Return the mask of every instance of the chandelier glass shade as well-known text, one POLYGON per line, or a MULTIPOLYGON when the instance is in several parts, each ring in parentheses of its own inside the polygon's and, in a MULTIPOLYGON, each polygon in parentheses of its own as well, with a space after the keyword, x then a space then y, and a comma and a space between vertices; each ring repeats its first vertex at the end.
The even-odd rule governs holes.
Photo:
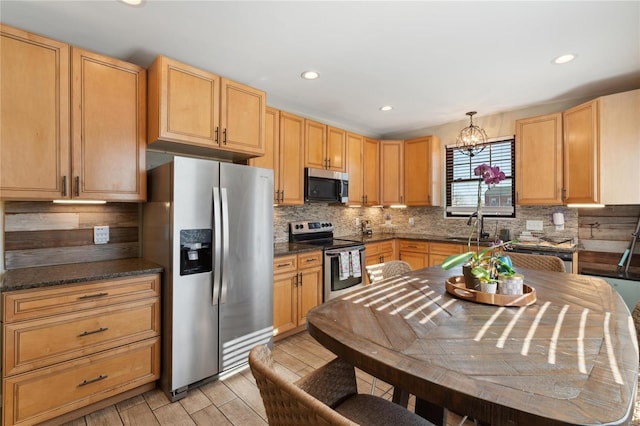
POLYGON ((472 157, 484 150, 487 140, 487 135, 483 129, 473 124, 473 116, 478 112, 474 111, 465 113, 470 117, 470 125, 462 129, 459 134, 456 141, 456 149, 460 152, 471 157, 472 157))

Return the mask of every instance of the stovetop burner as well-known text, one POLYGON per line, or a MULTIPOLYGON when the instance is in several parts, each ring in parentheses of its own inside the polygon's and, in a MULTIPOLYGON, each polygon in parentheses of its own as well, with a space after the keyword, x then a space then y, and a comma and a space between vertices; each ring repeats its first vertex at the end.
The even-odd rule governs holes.
POLYGON ((289 223, 289 242, 302 243, 321 247, 325 249, 334 248, 350 247, 356 245, 361 245, 361 242, 349 240, 333 238, 333 232, 334 228, 332 223, 327 221, 298 221, 289 223))

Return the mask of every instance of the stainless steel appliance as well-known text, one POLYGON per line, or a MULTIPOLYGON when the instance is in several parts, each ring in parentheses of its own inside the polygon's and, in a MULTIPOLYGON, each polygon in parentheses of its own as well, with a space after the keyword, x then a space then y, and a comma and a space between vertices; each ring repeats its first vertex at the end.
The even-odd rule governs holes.
POLYGON ((344 203, 348 202, 348 174, 329 170, 309 168, 305 168, 304 183, 304 197, 306 202, 335 202, 344 203))
POLYGON ((143 257, 164 266, 162 290, 162 363, 161 386, 172 401, 183 398, 189 388, 213 379, 246 363, 249 350, 258 343, 271 344, 273 332, 273 211, 272 205, 273 171, 269 170, 200 159, 176 157, 172 161, 148 172, 148 200, 143 209, 143 257))
POLYGON ((289 241, 308 244, 323 247, 323 270, 324 274, 323 291, 324 301, 341 296, 356 289, 364 287, 365 283, 364 279, 365 247, 363 243, 356 241, 333 238, 334 227, 332 223, 327 221, 302 221, 289 223, 289 241), (351 273, 341 274, 341 264, 344 260, 343 254, 347 254, 350 260, 352 259, 359 264, 360 273, 351 273))

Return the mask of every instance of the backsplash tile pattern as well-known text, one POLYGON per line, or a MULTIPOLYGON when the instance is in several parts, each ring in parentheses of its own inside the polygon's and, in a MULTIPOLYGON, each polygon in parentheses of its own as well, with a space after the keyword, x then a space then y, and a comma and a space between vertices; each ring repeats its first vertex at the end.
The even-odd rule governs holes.
MULTIPOLYGON (((405 209, 377 208, 351 208, 318 203, 301 206, 274 207, 274 242, 284 242, 288 240, 288 222, 305 220, 329 220, 334 224, 336 237, 360 232, 355 225, 355 218, 370 220, 373 226, 374 233, 386 232, 384 225, 384 214, 390 214, 394 232, 400 233, 416 233, 434 235, 468 237, 470 230, 466 219, 445 219, 442 207, 409 207, 405 209), (409 218, 414 218, 414 226, 409 226, 409 218)), ((516 238, 526 227, 526 220, 543 220, 543 232, 534 232, 534 235, 543 235, 554 239, 578 237, 578 211, 564 206, 517 206, 515 219, 485 219, 485 229, 493 237, 496 232, 496 224, 498 230, 505 228, 510 230, 511 238, 516 238), (565 217, 564 231, 556 231, 551 219, 555 212, 562 212, 565 217)))

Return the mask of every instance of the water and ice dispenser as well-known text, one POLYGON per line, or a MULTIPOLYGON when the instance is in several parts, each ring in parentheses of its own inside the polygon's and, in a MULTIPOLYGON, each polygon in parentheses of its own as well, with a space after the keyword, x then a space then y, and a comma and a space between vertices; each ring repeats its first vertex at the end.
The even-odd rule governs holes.
POLYGON ((180 275, 186 275, 209 272, 212 271, 212 229, 190 229, 180 231, 180 275))

